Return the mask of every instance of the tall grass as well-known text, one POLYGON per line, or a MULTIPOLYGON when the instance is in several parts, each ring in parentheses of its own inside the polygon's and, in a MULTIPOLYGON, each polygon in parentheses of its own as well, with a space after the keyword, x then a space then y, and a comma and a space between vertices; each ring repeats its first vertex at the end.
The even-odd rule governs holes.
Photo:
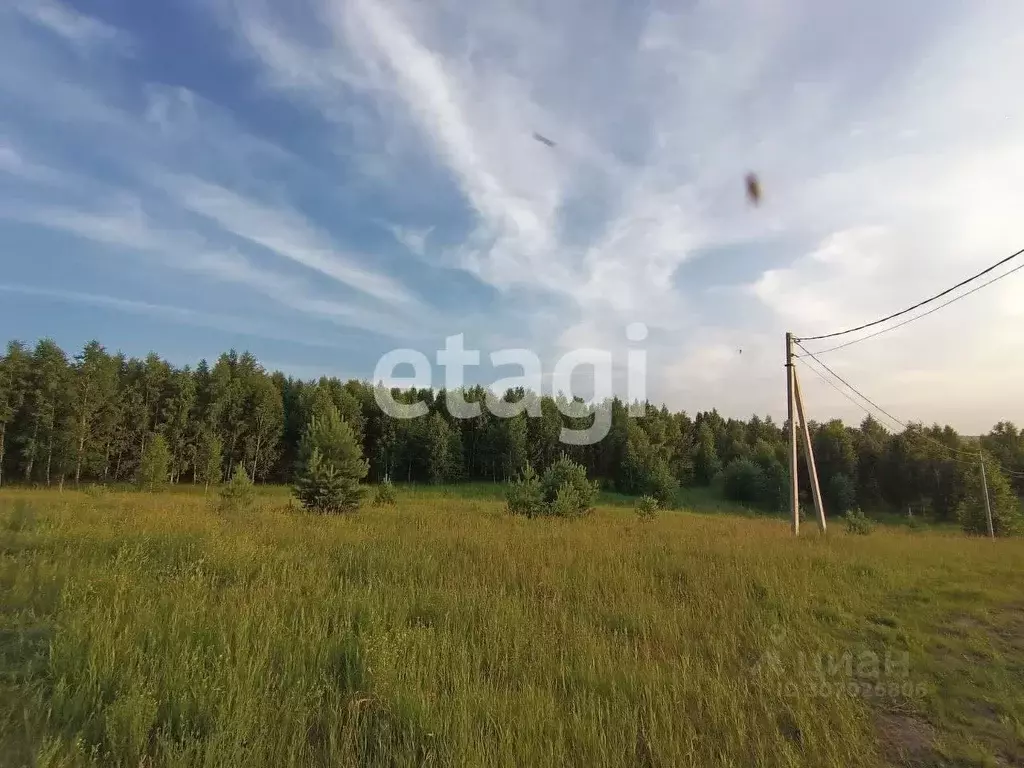
POLYGON ((351 519, 310 518, 287 508, 282 494, 269 495, 251 514, 219 516, 199 494, 55 494, 9 491, 0 495, 0 662, 2 669, 0 740, 4 765, 301 766, 371 765, 544 766, 875 766, 893 755, 878 720, 892 712, 927 725, 933 754, 980 761, 1003 759, 1022 732, 1024 705, 1014 697, 1022 669, 1013 636, 1000 646, 1013 606, 1024 606, 1017 569, 1024 555, 1022 543, 977 541, 944 535, 886 531, 867 537, 806 535, 794 541, 782 521, 665 513, 642 522, 628 509, 602 508, 585 522, 509 518, 496 500, 402 491, 395 507, 368 507, 351 519), (844 684, 872 679, 870 671, 817 662, 866 651, 909 653, 908 677, 918 688, 863 695, 844 684), (964 637, 950 640, 949 617, 962 617, 964 637), (975 667, 959 663, 965 647, 983 656, 975 667), (973 700, 983 701, 994 716, 969 714, 973 700), (945 680, 951 669, 955 675, 956 704, 945 680))

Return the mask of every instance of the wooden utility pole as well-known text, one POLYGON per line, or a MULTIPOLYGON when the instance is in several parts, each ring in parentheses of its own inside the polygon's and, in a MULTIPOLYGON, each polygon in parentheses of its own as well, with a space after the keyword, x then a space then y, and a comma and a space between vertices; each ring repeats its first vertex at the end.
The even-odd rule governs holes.
POLYGON ((986 513, 987 527, 989 538, 995 539, 994 530, 987 484, 983 453, 980 456, 980 464, 986 513))
POLYGON ((790 495, 792 522, 792 531, 795 536, 799 534, 798 460, 797 453, 797 441, 795 403, 795 371, 793 359, 793 335, 787 331, 786 336, 787 401, 787 407, 789 426, 789 451, 790 495))
POLYGON ((805 416, 804 407, 797 374, 794 367, 792 376, 798 416, 802 427, 804 450, 816 513, 821 533, 826 533, 826 523, 811 439, 808 422, 805 416))

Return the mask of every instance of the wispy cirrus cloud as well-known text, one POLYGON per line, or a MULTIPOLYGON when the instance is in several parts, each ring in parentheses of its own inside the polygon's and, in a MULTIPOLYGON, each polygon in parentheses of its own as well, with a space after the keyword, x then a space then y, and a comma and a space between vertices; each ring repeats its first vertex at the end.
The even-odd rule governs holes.
POLYGON ((43 164, 36 162, 28 157, 12 144, 0 137, 0 173, 5 173, 28 181, 49 184, 58 184, 66 181, 66 177, 58 171, 43 164))
POLYGON ((419 302, 407 289, 386 275, 366 267, 364 260, 360 262, 341 252, 328 235, 311 224, 295 211, 283 206, 273 207, 244 197, 221 186, 198 179, 177 177, 166 179, 165 187, 175 198, 181 207, 212 220, 225 230, 389 305, 417 306, 419 302))
POLYGON ((0 216, 61 231, 117 249, 124 253, 153 259, 153 266, 184 271, 218 282, 252 290, 285 307, 339 324, 398 338, 416 338, 423 332, 412 321, 366 307, 325 297, 299 275, 258 265, 249 257, 225 245, 221 246, 195 232, 176 226, 162 226, 146 214, 138 200, 122 198, 105 208, 90 210, 53 208, 20 210, 9 208, 0 212, 0 216))
POLYGON ((18 14, 26 20, 58 36, 78 49, 87 51, 99 47, 112 51, 124 52, 131 46, 131 37, 126 32, 93 17, 79 12, 57 0, 13 0, 8 10, 18 14))
MULTIPOLYGON (((336 106, 350 95, 437 167, 428 184, 447 180, 467 208, 460 235, 432 236, 427 250, 511 296, 536 291, 559 297, 557 333, 546 316, 533 332, 554 348, 592 344, 623 350, 622 327, 638 319, 651 326, 661 397, 678 398, 680 368, 696 369, 687 397, 710 408, 731 376, 768 375, 774 357, 759 357, 756 347, 788 329, 831 327, 887 309, 915 293, 923 272, 913 253, 928 251, 928 269, 938 283, 1005 246, 1020 163, 1014 130, 1022 117, 1011 96, 1016 9, 968 8, 952 1, 932 4, 925 16, 876 3, 861 8, 747 1, 734 8, 658 3, 642 11, 609 4, 532 8, 497 0, 472 6, 369 0, 340 3, 312 1, 306 7, 309 17, 324 21, 315 35, 242 7, 239 42, 260 65, 272 87, 317 106, 325 120, 339 122, 336 106), (738 251, 743 269, 718 285, 678 282, 683 266, 738 251), (766 180, 766 206, 752 211, 743 200, 742 177, 752 167, 766 180), (960 67, 965 52, 976 49, 983 63, 966 72, 960 67), (548 148, 531 139, 535 130, 556 140, 548 148), (854 40, 873 40, 869 59, 854 40), (965 203, 962 189, 978 192, 965 203)), ((935 325, 920 349, 935 355, 929 364, 944 368, 942 335, 935 325)), ((751 409, 777 409, 772 396, 746 392, 751 409)), ((999 319, 975 309, 974 339, 999 319)), ((893 395, 876 368, 859 370, 893 395)), ((415 238, 406 244, 415 253, 425 246, 415 238)), ((919 410, 945 407, 931 399, 919 410)), ((845 407, 830 393, 829 407, 845 407)))
MULTIPOLYGON (((646 323, 650 395, 678 407, 781 413, 778 383, 782 333, 830 330, 885 314, 1016 247, 1024 166, 1024 112, 1018 98, 1024 6, 940 0, 923 5, 744 0, 732 4, 577 2, 541 5, 502 0, 418 2, 411 0, 302 0, 287 7, 261 2, 195 3, 173 11, 180 26, 203 31, 202 76, 168 65, 168 49, 146 58, 161 41, 125 24, 137 54, 153 69, 130 70, 103 42, 117 12, 92 25, 37 20, 19 7, 0 21, 0 95, 13 105, 4 178, 26 222, 152 260, 154 277, 169 269, 271 300, 307 318, 418 341, 464 330, 493 346, 528 345, 547 359, 568 347, 600 346, 624 359, 626 325, 646 323), (746 205, 742 183, 748 169, 760 173, 766 194, 760 209, 746 205), (75 182, 44 192, 39 168, 52 168, 75 182), (54 44, 91 55, 67 57, 54 44)), ((955 418, 976 426, 1012 413, 1024 370, 1019 364, 1021 288, 1011 279, 887 338, 835 354, 837 367, 908 418, 955 418), (951 350, 968 350, 978 392, 972 406, 952 404, 941 385, 963 386, 951 350)), ((810 379, 807 395, 827 411, 860 418, 848 403, 810 379)))
POLYGON ((183 307, 91 293, 8 283, 0 283, 0 293, 13 294, 57 302, 81 304, 96 307, 113 309, 125 313, 157 318, 172 322, 244 336, 290 342, 321 348, 337 348, 345 346, 331 340, 306 337, 300 339, 248 318, 237 317, 221 313, 214 313, 183 307))
MULTIPOLYGON (((15 98, 25 97, 26 112, 41 122, 76 117, 80 132, 70 137, 71 146, 79 145, 75 169, 58 171, 29 160, 23 144, 35 144, 31 130, 19 129, 21 146, 5 141, 0 147, 0 170, 32 184, 61 179, 66 189, 42 204, 36 190, 26 187, 23 199, 9 198, 0 213, 4 219, 64 233, 136 258, 153 270, 185 271, 201 279, 257 293, 300 314, 379 335, 419 339, 437 319, 405 285, 373 267, 367 254, 353 258, 317 225, 283 201, 265 202, 237 190, 267 188, 262 174, 282 174, 322 184, 321 175, 290 152, 246 131, 227 113, 186 87, 144 83, 133 99, 126 99, 120 86, 108 80, 104 70, 67 72, 59 57, 31 41, 21 41, 21 51, 40 66, 0 81, 0 92, 6 88, 15 98), (73 98, 56 107, 29 97, 37 90, 31 80, 52 78, 59 71, 73 98), (324 276, 350 292, 341 298, 310 275, 324 276)), ((103 23, 72 25, 68 18, 52 16, 55 25, 63 18, 65 33, 97 43, 107 35, 103 23)), ((68 147, 61 147, 65 165, 69 159, 68 147)), ((280 197, 279 185, 273 184, 274 197, 280 197)), ((43 157, 47 148, 35 147, 43 157)))

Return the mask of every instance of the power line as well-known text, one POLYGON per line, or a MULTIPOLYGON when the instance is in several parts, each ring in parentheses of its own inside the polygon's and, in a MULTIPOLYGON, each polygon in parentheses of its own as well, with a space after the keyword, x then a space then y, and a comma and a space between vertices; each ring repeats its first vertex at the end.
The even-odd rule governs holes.
POLYGON ((844 330, 815 336, 803 337, 795 340, 811 341, 841 336, 875 326, 901 316, 941 298, 1001 266, 1024 253, 1024 248, 990 266, 978 273, 950 287, 931 297, 921 301, 907 308, 877 320, 844 330))
MULTIPOLYGON (((830 386, 863 411, 870 416, 874 416, 876 412, 857 401, 828 378, 808 363, 802 360, 802 364, 824 382, 830 386)), ((912 433, 926 440, 931 441, 948 451, 954 450, 942 443, 920 433, 912 433)), ((900 426, 906 431, 908 426, 883 410, 878 409, 879 412, 900 426)), ((959 463, 970 465, 976 464, 976 460, 968 461, 949 454, 949 460, 959 463)), ((871 401, 864 398, 867 402, 871 401)))
POLYGON ((824 375, 805 361, 801 359, 801 362, 805 367, 822 381, 834 389, 850 402, 870 416, 874 416, 874 412, 869 408, 865 406, 836 384, 830 379, 824 375))
POLYGON ((841 382, 858 396, 878 411, 882 413, 892 421, 905 429, 907 428, 907 424, 895 417, 862 393, 855 387, 820 360, 812 353, 808 350, 798 341, 796 343, 801 349, 834 377, 841 382))
MULTIPOLYGON (((845 379, 809 351, 798 341, 797 345, 819 365, 858 396, 879 412, 906 431, 910 429, 909 425, 891 414, 862 393, 845 379)), ((949 455, 951 460, 967 464, 975 464, 980 453, 979 445, 979 454, 954 448, 922 432, 915 433, 918 437, 935 445, 948 452, 970 457, 971 461, 965 461, 949 455)), ((861 408, 870 415, 870 411, 854 401, 831 381, 827 379, 803 360, 804 365, 819 377, 861 408)), ((1024 474, 1007 470, 996 463, 995 466, 1005 475, 1016 477, 1024 477, 1024 474)))
POLYGON ((814 353, 819 355, 837 351, 896 329, 927 316, 996 282, 1024 268, 1024 262, 1011 270, 987 281, 958 296, 951 299, 921 314, 902 321, 892 326, 887 327, 860 338, 814 353))

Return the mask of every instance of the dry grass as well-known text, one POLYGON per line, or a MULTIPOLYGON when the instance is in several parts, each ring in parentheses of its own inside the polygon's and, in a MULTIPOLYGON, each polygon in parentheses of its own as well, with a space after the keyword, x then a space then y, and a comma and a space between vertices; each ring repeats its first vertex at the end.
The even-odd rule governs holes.
POLYGON ((1017 612, 1024 603, 1024 542, 969 540, 946 534, 884 530, 867 537, 845 536, 838 526, 823 540, 811 529, 794 541, 781 521, 676 513, 643 523, 627 509, 603 508, 584 522, 508 518, 498 501, 402 492, 396 507, 368 508, 352 519, 314 519, 288 509, 284 494, 267 495, 252 513, 227 518, 212 512, 201 494, 137 495, 6 491, 0 494, 0 746, 3 765, 245 766, 426 765, 475 766, 873 766, 896 763, 994 765, 1024 761, 1023 644, 1017 612), (901 747, 891 725, 902 721, 920 724, 910 749, 901 747))

